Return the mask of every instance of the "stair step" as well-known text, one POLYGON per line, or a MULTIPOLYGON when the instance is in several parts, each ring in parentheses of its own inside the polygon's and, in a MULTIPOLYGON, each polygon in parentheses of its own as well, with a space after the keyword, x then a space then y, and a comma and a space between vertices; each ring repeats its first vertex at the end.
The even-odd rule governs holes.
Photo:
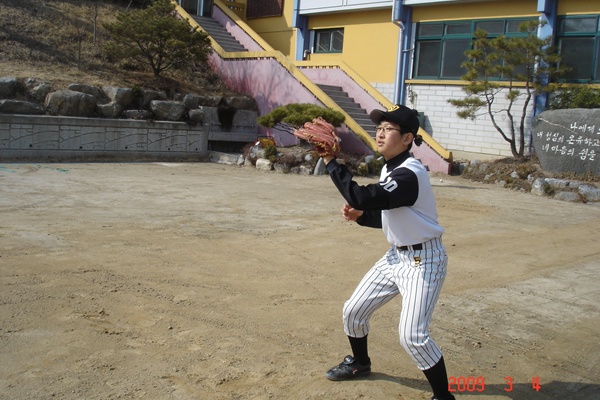
POLYGON ((318 87, 326 94, 359 125, 372 137, 375 137, 375 132, 372 121, 370 120, 369 116, 365 110, 339 86, 322 84, 318 84, 318 87))
POLYGON ((193 19, 227 52, 236 52, 247 51, 247 49, 238 41, 217 21, 210 17, 191 16, 193 19))

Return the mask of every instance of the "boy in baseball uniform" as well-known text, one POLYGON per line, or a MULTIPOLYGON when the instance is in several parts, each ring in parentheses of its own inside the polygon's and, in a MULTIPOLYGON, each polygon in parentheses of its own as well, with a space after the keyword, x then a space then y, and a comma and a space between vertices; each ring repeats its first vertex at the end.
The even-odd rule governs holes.
POLYGON ((444 231, 439 224, 434 196, 426 168, 409 153, 413 144, 420 145, 423 138, 418 134, 419 124, 417 112, 402 105, 397 105, 387 111, 373 110, 369 116, 376 125, 377 151, 386 159, 378 183, 362 186, 356 183, 347 167, 337 162, 334 156, 323 156, 330 177, 346 201, 341 211, 344 218, 364 226, 382 229, 390 247, 380 260, 367 272, 343 307, 343 326, 350 343, 353 355, 346 356, 340 364, 333 367, 325 374, 328 379, 338 381, 369 375, 371 371, 367 342, 369 330, 369 321, 374 312, 400 293, 402 300, 399 327, 400 343, 419 369, 423 371, 433 391, 432 400, 455 400, 454 396, 448 391, 447 373, 442 353, 429 334, 429 324, 446 275, 447 257, 441 238, 444 231))

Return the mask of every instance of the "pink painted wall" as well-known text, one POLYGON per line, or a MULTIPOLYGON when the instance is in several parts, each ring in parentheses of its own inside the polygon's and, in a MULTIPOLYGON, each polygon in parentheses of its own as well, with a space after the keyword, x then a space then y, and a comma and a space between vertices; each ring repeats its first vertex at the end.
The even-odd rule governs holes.
POLYGON ((306 67, 300 69, 313 83, 339 86, 364 109, 369 113, 374 109, 383 109, 383 106, 377 101, 340 68, 314 68, 306 67))
MULTIPOLYGON (((214 70, 218 72, 227 86, 237 92, 253 97, 257 103, 259 110, 259 115, 265 115, 277 107, 292 103, 306 103, 324 106, 318 99, 285 68, 276 59, 270 58, 235 59, 223 59, 214 52, 211 56, 211 63, 214 70)), ((347 130, 345 126, 337 130, 343 142, 341 146, 344 151, 359 154, 367 154, 372 151, 355 135, 347 130)), ((289 146, 299 143, 295 136, 277 129, 261 128, 259 134, 273 136, 279 146, 289 146)))

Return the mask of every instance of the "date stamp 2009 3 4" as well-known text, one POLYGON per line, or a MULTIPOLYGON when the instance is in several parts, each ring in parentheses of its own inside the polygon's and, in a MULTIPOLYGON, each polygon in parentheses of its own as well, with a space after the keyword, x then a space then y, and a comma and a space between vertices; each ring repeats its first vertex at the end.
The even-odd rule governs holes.
MULTIPOLYGON (((477 377, 471 376, 466 377, 460 376, 456 377, 451 375, 448 379, 448 390, 451 392, 484 392, 485 388, 485 379, 482 375, 477 377)), ((538 376, 531 377, 531 383, 532 389, 538 392, 541 390, 540 380, 538 376)), ((504 378, 506 386, 503 391, 510 392, 513 390, 513 384, 514 380, 511 376, 507 376, 504 378)))

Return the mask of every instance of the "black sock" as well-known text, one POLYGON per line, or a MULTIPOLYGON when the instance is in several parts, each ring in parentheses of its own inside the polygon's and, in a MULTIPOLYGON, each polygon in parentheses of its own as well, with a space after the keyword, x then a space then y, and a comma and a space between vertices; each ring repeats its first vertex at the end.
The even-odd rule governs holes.
POLYGON ((367 336, 360 338, 356 338, 348 336, 353 353, 354 358, 359 364, 363 365, 367 365, 370 363, 370 359, 368 355, 367 336))
POLYGON ((448 382, 447 373, 443 356, 438 362, 438 363, 431 368, 423 371, 433 391, 435 397, 444 398, 450 398, 448 388, 448 382))

